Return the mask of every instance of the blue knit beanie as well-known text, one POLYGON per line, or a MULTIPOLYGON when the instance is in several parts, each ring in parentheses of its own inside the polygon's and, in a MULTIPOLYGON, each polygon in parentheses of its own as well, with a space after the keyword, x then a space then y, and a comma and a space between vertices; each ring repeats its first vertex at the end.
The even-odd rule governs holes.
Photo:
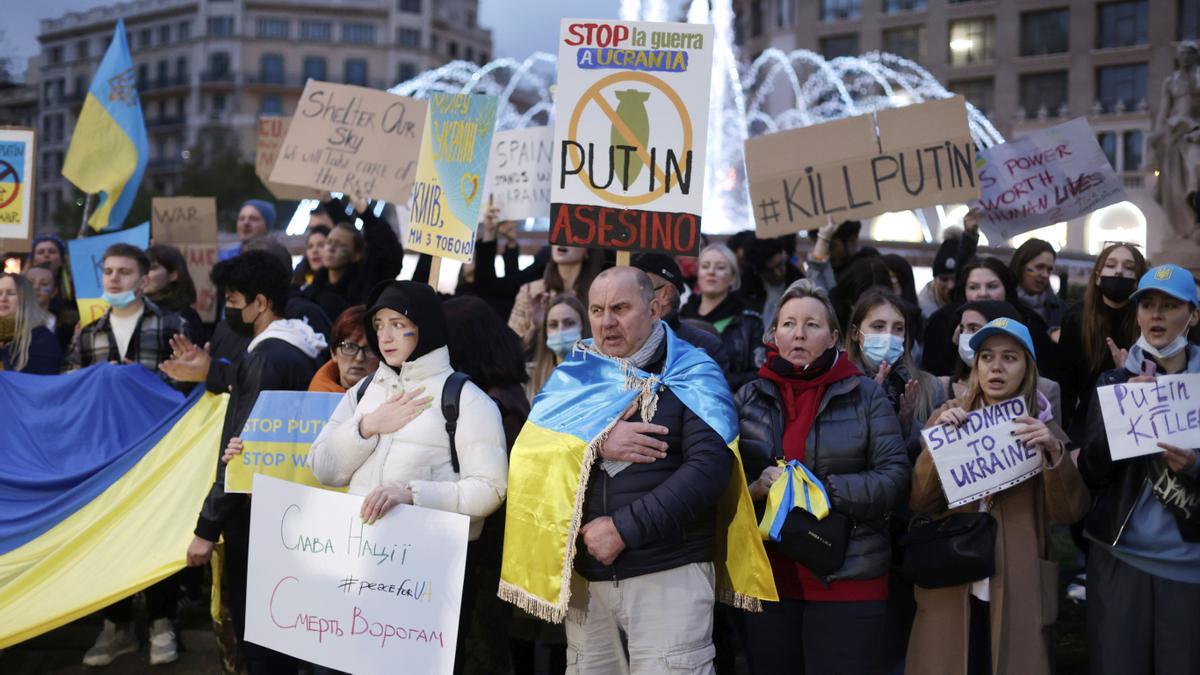
POLYGON ((268 229, 274 227, 277 215, 275 204, 264 200, 256 199, 248 199, 242 206, 251 206, 258 210, 266 223, 268 229))

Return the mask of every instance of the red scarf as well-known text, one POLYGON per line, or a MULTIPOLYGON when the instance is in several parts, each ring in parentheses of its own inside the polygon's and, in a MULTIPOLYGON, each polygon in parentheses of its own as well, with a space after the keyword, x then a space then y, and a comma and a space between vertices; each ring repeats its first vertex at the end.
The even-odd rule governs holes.
POLYGON ((804 461, 807 438, 828 385, 852 377, 862 375, 861 371, 842 353, 830 348, 805 368, 797 367, 782 357, 776 345, 768 344, 767 349, 767 361, 760 367, 759 376, 775 383, 779 389, 784 408, 785 421, 782 441, 785 459, 804 461))

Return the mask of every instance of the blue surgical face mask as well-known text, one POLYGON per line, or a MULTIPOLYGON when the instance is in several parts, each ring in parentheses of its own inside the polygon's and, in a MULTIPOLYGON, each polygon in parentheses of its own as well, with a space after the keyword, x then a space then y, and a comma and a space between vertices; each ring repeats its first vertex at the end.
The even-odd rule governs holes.
POLYGON ((971 338, 974 336, 974 333, 960 333, 958 345, 958 353, 962 362, 969 367, 973 366, 975 351, 970 345, 971 338))
POLYGON ((1179 353, 1186 348, 1188 342, 1187 338, 1189 330, 1185 328, 1186 329, 1167 345, 1160 349, 1152 346, 1147 340, 1144 335, 1140 336, 1136 343, 1142 350, 1146 354, 1151 356, 1159 360, 1169 359, 1179 353))
POLYGON ((571 350, 574 345, 581 337, 581 330, 577 328, 563 330, 556 334, 547 336, 546 343, 547 348, 557 355, 558 359, 563 359, 571 350))
POLYGON ((904 348, 904 342, 903 337, 888 333, 880 333, 868 334, 864 333, 862 345, 863 356, 871 365, 877 368, 885 361, 891 366, 895 366, 903 354, 904 348))
POLYGON ((132 290, 116 294, 111 294, 105 291, 102 295, 102 299, 111 306, 118 309, 126 307, 136 301, 138 298, 137 294, 132 290))

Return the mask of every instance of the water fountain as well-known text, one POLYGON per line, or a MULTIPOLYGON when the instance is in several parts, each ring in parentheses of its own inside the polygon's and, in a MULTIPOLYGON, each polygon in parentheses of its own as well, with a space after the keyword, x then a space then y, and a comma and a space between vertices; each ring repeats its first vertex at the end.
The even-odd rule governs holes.
MULTIPOLYGON (((748 136, 780 131, 952 95, 931 74, 915 62, 891 54, 874 52, 857 57, 841 57, 830 60, 806 49, 787 52, 772 48, 763 52, 748 68, 739 64, 733 33, 732 0, 692 0, 686 15, 690 23, 713 23, 715 30, 714 76, 710 106, 704 211, 705 231, 723 234, 752 227, 744 169, 743 142, 748 136)), ((395 94, 425 98, 434 92, 491 94, 500 97, 497 130, 553 124, 552 88, 555 78, 556 55, 538 52, 522 60, 501 57, 482 66, 460 60, 421 74, 390 89, 395 94)), ((621 0, 620 17, 627 20, 664 21, 672 16, 668 0, 621 0)), ((976 144, 984 148, 1005 140, 984 115, 968 103, 970 129, 976 144)), ((925 226, 926 241, 932 240, 932 228, 925 226)))

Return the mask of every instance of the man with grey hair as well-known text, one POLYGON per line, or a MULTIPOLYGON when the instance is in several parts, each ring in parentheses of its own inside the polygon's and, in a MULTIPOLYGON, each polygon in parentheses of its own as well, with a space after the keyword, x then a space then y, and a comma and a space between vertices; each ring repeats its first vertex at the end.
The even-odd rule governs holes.
MULTIPOLYGON (((589 351, 630 365, 669 384, 656 390, 649 384, 622 418, 652 442, 653 458, 643 461, 602 450, 588 478, 574 569, 586 582, 573 589, 571 607, 582 611, 568 614, 566 626, 570 658, 569 673, 663 672, 713 672, 714 649, 711 641, 715 587, 714 559, 717 505, 729 483, 734 457, 722 436, 693 410, 703 392, 688 392, 671 382, 671 367, 696 348, 676 337, 657 317, 662 310, 649 277, 640 270, 626 267, 605 270, 590 287, 587 311, 595 341, 589 351), (628 639, 628 664, 622 648, 621 633, 628 639)), ((710 360, 703 359, 717 379, 720 375, 710 360)))

